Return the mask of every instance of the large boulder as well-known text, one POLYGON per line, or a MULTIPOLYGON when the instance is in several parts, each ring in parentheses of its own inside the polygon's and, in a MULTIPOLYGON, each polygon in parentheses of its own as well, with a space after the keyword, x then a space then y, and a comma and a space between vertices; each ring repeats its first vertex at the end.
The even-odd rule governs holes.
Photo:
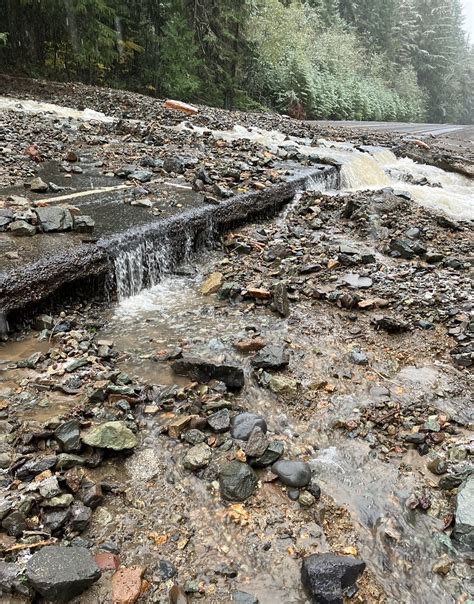
POLYGON ((221 494, 224 499, 231 501, 243 501, 252 495, 258 482, 256 474, 247 464, 237 461, 233 461, 223 466, 219 474, 219 481, 221 494))
POLYGON ((46 546, 34 554, 28 561, 26 567, 26 575, 33 588, 48 600, 59 603, 67 602, 84 591, 91 585, 100 578, 101 572, 87 548, 54 546, 46 546))
POLYGON ((35 209, 38 219, 39 225, 44 232, 55 232, 72 230, 73 226, 73 219, 70 211, 65 208, 57 206, 52 206, 50 207, 39 207, 35 209))
POLYGON ((239 389, 243 387, 244 383, 244 373, 241 367, 224 364, 218 364, 196 356, 188 355, 183 355, 183 358, 177 360, 172 363, 172 369, 177 375, 186 376, 200 383, 207 383, 214 379, 224 382, 229 389, 239 389))
POLYGON ((128 428, 124 422, 118 421, 111 421, 97 426, 93 428, 86 433, 82 435, 82 442, 87 445, 98 448, 111 449, 117 451, 131 449, 137 445, 137 439, 134 433, 128 428))
POLYGON ((460 487, 457 497, 457 503, 455 519, 455 527, 451 538, 456 542, 468 549, 474 550, 474 476, 472 476, 460 487))
POLYGON ((366 566, 364 562, 360 559, 348 556, 339 556, 329 553, 324 554, 315 554, 304 559, 302 569, 302 579, 303 585, 310 599, 313 604, 343 604, 344 590, 354 585, 359 577, 363 572, 366 566))

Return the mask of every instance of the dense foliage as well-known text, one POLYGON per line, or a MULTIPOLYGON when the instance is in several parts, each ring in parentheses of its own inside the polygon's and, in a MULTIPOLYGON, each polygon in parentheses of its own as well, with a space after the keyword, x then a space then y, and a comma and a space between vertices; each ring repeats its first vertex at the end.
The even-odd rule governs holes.
POLYGON ((298 117, 383 120, 424 120, 474 122, 474 53, 463 31, 461 0, 3 0, 0 6, 0 58, 3 68, 32 75, 105 84, 228 107, 255 108, 271 107, 298 117))

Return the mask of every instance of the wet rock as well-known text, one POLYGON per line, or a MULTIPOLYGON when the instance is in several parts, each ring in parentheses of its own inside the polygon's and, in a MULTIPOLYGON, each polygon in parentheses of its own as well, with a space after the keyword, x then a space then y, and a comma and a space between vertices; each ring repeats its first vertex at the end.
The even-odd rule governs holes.
POLYGON ((177 575, 177 570, 175 566, 170 562, 166 560, 159 560, 159 573, 163 580, 168 580, 172 578, 177 575))
POLYGON ((60 530, 64 528, 69 518, 70 514, 70 510, 66 508, 62 509, 54 510, 49 509, 43 511, 41 516, 44 527, 53 534, 60 530))
POLYGON ((270 375, 268 382, 268 388, 276 394, 296 394, 298 390, 298 382, 294 379, 286 376, 278 375, 270 375))
POLYGON ((234 439, 247 441, 252 433, 255 427, 260 427, 264 434, 267 432, 267 424, 262 416, 249 412, 245 412, 234 417, 231 422, 231 435, 234 439))
POLYGON ((390 317, 382 317, 374 320, 373 323, 376 329, 385 331, 389 333, 400 333, 408 331, 409 327, 406 323, 397 319, 390 317))
POLYGON ((48 191, 48 184, 41 179, 42 178, 38 177, 32 180, 30 184, 30 190, 33 192, 44 193, 48 191))
POLYGON ((92 515, 92 510, 81 502, 77 501, 70 507, 69 523, 69 527, 71 531, 80 533, 84 531, 89 525, 91 521, 92 515))
POLYGON ((271 345, 267 345, 267 346, 261 350, 252 358, 251 363, 254 368, 270 370, 277 370, 288 366, 290 361, 290 356, 288 350, 282 345, 271 345))
POLYGON ((134 604, 138 599, 141 592, 142 580, 145 570, 145 568, 137 566, 119 569, 112 577, 112 600, 114 604, 134 604))
POLYGON ((13 221, 13 212, 6 210, 4 210, 0 209, 0 231, 4 231, 9 224, 13 221))
POLYGON ((302 579, 303 585, 313 604, 343 604, 344 591, 348 588, 353 587, 359 577, 365 569, 365 563, 360 559, 348 556, 339 556, 329 553, 324 554, 315 554, 304 559, 302 567, 302 579))
POLYGON ((254 459, 250 459, 249 464, 253 467, 257 468, 261 468, 269 466, 276 462, 281 456, 284 452, 284 446, 283 442, 279 441, 272 441, 268 446, 264 453, 259 457, 254 459))
POLYGON ((222 273, 216 272, 210 275, 201 286, 201 293, 204 295, 209 295, 218 292, 221 287, 223 283, 224 277, 222 273))
POLYGON ((457 476, 451 475, 443 476, 439 481, 438 485, 441 490, 451 490, 458 487, 463 483, 463 479, 457 476))
POLYGON ((447 575, 450 571, 453 565, 453 561, 448 557, 450 556, 445 555, 435 562, 432 567, 432 571, 437 574, 443 575, 447 575))
POLYGON ((74 500, 74 496, 68 493, 66 494, 62 494, 51 498, 46 500, 43 500, 40 505, 43 507, 56 508, 65 508, 70 506, 74 500))
POLYGON ((72 216, 69 210, 58 206, 54 206, 50 207, 40 207, 35 209, 39 224, 43 232, 56 232, 72 230, 73 226, 73 221, 72 216))
POLYGON ((212 451, 210 447, 205 443, 200 443, 190 448, 186 454, 183 461, 183 466, 187 469, 193 471, 206 467, 209 463, 212 455, 212 451))
POLYGON ((316 483, 314 479, 306 486, 306 491, 310 493, 316 500, 319 500, 321 496, 321 490, 320 486, 316 483))
POLYGON ((266 341, 261 338, 252 338, 248 339, 237 341, 239 342, 234 343, 234 347, 238 350, 243 353, 256 352, 260 350, 266 346, 266 341))
POLYGON ((82 442, 90 446, 99 448, 110 449, 117 451, 131 449, 137 445, 137 439, 134 433, 128 428, 124 422, 118 421, 112 421, 96 426, 82 436, 82 442))
POLYGON ((33 459, 28 461, 17 470, 16 475, 18 478, 22 479, 39 474, 49 469, 53 468, 56 463, 56 456, 48 456, 46 457, 33 459))
POLYGON ((32 236, 36 234, 36 227, 23 220, 15 220, 9 224, 9 230, 13 235, 18 236, 32 236))
POLYGON ((73 228, 75 232, 82 233, 92 233, 95 227, 95 222, 92 217, 85 215, 73 215, 73 228))
POLYGON ((86 461, 85 458, 80 456, 66 453, 60 453, 55 460, 55 465, 56 469, 60 471, 64 471, 76 466, 84 466, 86 461))
POLYGON ((414 249, 413 251, 412 242, 408 240, 396 239, 390 240, 390 250, 395 253, 399 256, 405 259, 413 259, 416 255, 414 249))
POLYGON ((3 529, 7 532, 8 535, 15 537, 20 537, 27 528, 26 520, 24 514, 19 511, 15 511, 10 514, 4 518, 1 524, 3 529))
POLYGON ((259 604, 259 601, 257 597, 249 593, 240 591, 232 592, 232 602, 236 604, 259 604))
POLYGON ((279 283, 274 286, 273 291, 273 305, 276 311, 283 317, 288 317, 290 314, 290 309, 288 295, 287 286, 283 283, 279 283))
POLYGON ((461 487, 458 492, 455 519, 455 527, 452 534, 452 539, 459 544, 471 550, 474 550, 474 476, 471 476, 461 487))
POLYGON ((236 461, 232 461, 221 468, 219 475, 219 480, 221 496, 225 499, 231 501, 243 501, 252 495, 257 485, 258 479, 252 469, 246 464, 236 461))
POLYGON ((212 431, 218 433, 222 433, 228 431, 230 427, 230 414, 228 409, 223 409, 211 415, 207 418, 207 422, 212 431))
POLYGON ((173 585, 169 592, 169 600, 170 604, 188 604, 189 600, 184 590, 181 586, 177 585, 173 585))
POLYGON ((135 180, 141 183, 145 183, 150 181, 153 175, 152 171, 139 169, 135 170, 129 174, 128 178, 131 180, 135 180))
POLYGON ((299 498, 299 504, 305 507, 309 507, 313 506, 316 501, 316 498, 308 491, 304 491, 300 493, 299 498))
POLYGON ((59 485, 58 480, 56 476, 51 476, 40 482, 39 488, 39 492, 41 496, 47 499, 54 497, 61 494, 61 489, 59 485))
POLYGON ((54 324, 53 319, 50 315, 43 314, 36 317, 33 324, 34 329, 38 331, 48 330, 52 329, 54 324))
POLYGON ((207 438, 204 433, 197 429, 192 429, 183 433, 182 437, 188 444, 195 445, 205 442, 207 438))
MULTIPOLYGON (((28 586, 25 584, 23 575, 20 566, 14 563, 8 563, 0 560, 0 596, 17 592, 28 595, 28 586)), ((5 604, 9 601, 5 598, 5 604)))
POLYGON ((85 478, 82 482, 79 494, 80 498, 85 505, 93 509, 99 506, 103 499, 103 494, 101 486, 92 480, 87 478, 85 478))
POLYGON ((296 488, 304 487, 310 483, 311 479, 311 469, 308 463, 303 462, 284 460, 280 460, 273 464, 272 468, 272 472, 277 475, 282 483, 288 486, 296 488))
POLYGON ((268 440, 265 434, 259 426, 256 426, 253 430, 246 444, 245 448, 245 452, 247 456, 257 458, 261 457, 265 452, 268 446, 268 440))
POLYGON ((351 273, 347 273, 342 277, 342 281, 346 284, 355 289, 364 289, 372 287, 373 283, 372 279, 368 277, 363 277, 357 274, 351 273))
POLYGON ((217 364, 196 356, 187 355, 183 355, 183 357, 173 362, 171 366, 174 372, 178 375, 186 376, 200 383, 207 383, 214 379, 224 382, 229 389, 239 389, 243 387, 244 383, 244 373, 242 368, 232 365, 217 364))
POLYGON ((351 360, 354 364, 359 365, 368 365, 369 360, 368 359, 367 355, 363 352, 359 350, 353 350, 350 355, 351 360))
POLYGON ((55 437, 61 446, 63 451, 67 453, 79 451, 81 447, 80 432, 80 422, 77 420, 71 420, 64 423, 55 430, 55 437))
POLYGON ((67 602, 84 591, 100 578, 101 572, 88 550, 84 548, 55 546, 47 546, 36 552, 28 561, 25 574, 33 588, 47 599, 60 603, 67 602))

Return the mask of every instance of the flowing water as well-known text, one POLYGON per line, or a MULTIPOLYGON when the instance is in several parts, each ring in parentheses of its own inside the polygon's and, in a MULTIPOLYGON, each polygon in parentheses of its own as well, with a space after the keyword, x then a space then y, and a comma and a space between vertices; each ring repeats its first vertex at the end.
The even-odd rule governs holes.
MULTIPOLYGON (((270 341, 292 339, 304 353, 304 363, 294 369, 302 383, 308 385, 317 375, 319 380, 329 378, 343 355, 344 339, 329 315, 315 318, 316 324, 306 324, 311 313, 299 308, 292 324, 259 307, 249 317, 240 308, 200 295, 199 287, 205 275, 228 262, 218 251, 204 253, 193 263, 193 251, 212 243, 216 236, 210 223, 198 246, 192 233, 186 234, 184 248, 176 252, 165 239, 136 238, 121 246, 114 260, 114 273, 119 303, 108 312, 108 323, 102 335, 113 339, 117 350, 126 352, 121 368, 147 383, 187 384, 154 360, 157 352, 177 346, 188 346, 195 352, 219 361, 236 361, 245 367, 247 378, 241 401, 267 418, 270 428, 288 439, 290 450, 306 451, 322 488, 340 505, 347 507, 355 524, 362 557, 368 561, 391 603, 418 604, 453 604, 460 586, 457 576, 444 581, 432 572, 425 560, 434 560, 449 549, 448 539, 443 541, 438 519, 408 511, 402 503, 414 488, 414 476, 401 473, 396 466, 380 461, 366 443, 347 440, 331 429, 335 418, 352 415, 361 404, 375 399, 365 384, 350 385, 311 421, 301 421, 296 410, 253 382, 248 359, 237 353, 231 344, 254 328, 270 341), (181 263, 180 275, 172 274, 181 263)), ((149 419, 140 450, 128 460, 125 467, 129 489, 157 523, 157 530, 164 521, 154 510, 167 509, 170 500, 184 507, 197 535, 204 529, 207 541, 239 562, 248 575, 246 587, 260 598, 261 604, 305 602, 300 590, 299 568, 287 555, 272 568, 264 567, 257 548, 251 554, 239 545, 239 528, 227 526, 224 538, 218 520, 219 508, 201 480, 183 473, 178 462, 183 453, 179 445, 160 435, 160 422, 149 419), (159 489, 148 488, 158 475, 166 476, 159 489)), ((473 219, 474 190, 470 180, 396 157, 389 151, 377 148, 364 153, 348 145, 319 141, 316 147, 309 141, 285 136, 280 133, 237 127, 230 131, 212 132, 213 137, 229 140, 246 139, 265 146, 283 156, 291 149, 307 157, 331 159, 341 165, 341 188, 348 190, 376 189, 392 187, 409 192, 416 202, 461 218, 473 219), (411 184, 425 177, 428 185, 411 184)), ((426 392, 435 392, 440 386, 436 370, 428 365, 425 370, 414 368, 411 377, 401 372, 393 378, 396 385, 404 385, 406 399, 415 396, 420 383, 426 392), (425 374, 433 377, 423 382, 425 374)), ((283 238, 287 213, 299 203, 298 194, 275 222, 283 238)), ((335 190, 336 180, 308 182, 309 190, 335 190)), ((132 535, 138 521, 122 509, 116 511, 132 535)), ((135 553, 143 558, 153 554, 145 543, 135 553)), ((267 489, 269 505, 279 492, 270 485, 267 489)), ((0 99, 0 105, 15 110, 11 100, 0 99)), ((109 463, 108 470, 119 473, 123 470, 109 463)), ((25 110, 40 109, 22 101, 25 110)), ((5 359, 22 353, 12 350, 5 359)), ((191 128, 199 136, 205 129, 191 128)), ((412 464, 416 467, 417 459, 406 459, 412 464)))

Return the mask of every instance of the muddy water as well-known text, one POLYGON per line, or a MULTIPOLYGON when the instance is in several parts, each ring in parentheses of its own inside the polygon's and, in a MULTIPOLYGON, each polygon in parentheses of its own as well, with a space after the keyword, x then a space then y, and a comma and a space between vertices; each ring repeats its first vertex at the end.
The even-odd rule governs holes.
POLYGON ((428 165, 418 164, 407 158, 398 159, 390 150, 374 147, 365 147, 362 152, 349 143, 341 143, 319 139, 316 144, 309 140, 285 135, 277 131, 268 131, 257 128, 248 129, 238 125, 229 131, 211 131, 193 126, 186 122, 180 125, 177 129, 192 131, 199 135, 210 132, 214 138, 229 141, 245 139, 264 146, 277 154, 295 151, 308 158, 324 158, 341 163, 341 188, 354 191, 374 188, 378 189, 389 186, 402 188, 411 194, 415 202, 444 212, 458 219, 474 220, 474 185, 471 179, 458 175, 447 173, 440 169, 428 165), (426 179, 428 185, 409 184, 406 179, 415 180, 426 179))
MULTIPOLYGON (((105 336, 113 338, 119 348, 130 354, 122 367, 140 379, 154 383, 176 383, 166 366, 150 359, 155 352, 179 345, 215 360, 236 361, 247 368, 247 385, 240 399, 247 408, 262 413, 267 419, 270 429, 287 440, 288 456, 306 454, 324 491, 349 510, 356 527, 362 557, 367 560, 391 602, 417 603, 426 602, 452 603, 459 586, 455 578, 448 584, 433 573, 422 560, 435 560, 446 551, 439 520, 406 510, 404 502, 416 486, 417 470, 406 473, 399 471, 399 462, 391 464, 378 460, 368 443, 346 440, 331 428, 335 420, 357 414, 360 407, 376 400, 371 384, 360 380, 351 381, 330 404, 311 418, 301 417, 299 410, 281 401, 252 381, 247 359, 232 348, 232 341, 245 335, 246 329, 253 327, 270 341, 290 340, 294 351, 293 372, 307 388, 314 380, 327 381, 337 369, 345 369, 341 360, 352 346, 329 315, 309 325, 304 307, 295 313, 290 325, 264 310, 257 309, 248 316, 239 308, 217 303, 212 297, 205 297, 198 293, 203 274, 218 269, 227 261, 215 253, 202 259, 196 267, 198 275, 191 277, 168 278, 155 287, 120 303, 112 312, 105 336)), ((202 482, 172 466, 182 454, 180 447, 159 436, 159 428, 150 420, 143 450, 128 461, 127 466, 132 491, 146 502, 147 508, 158 508, 167 496, 148 493, 142 486, 165 469, 175 477, 170 480, 193 494, 187 500, 186 509, 196 528, 206 526, 202 539, 219 559, 223 525, 217 521, 216 493, 207 491, 202 482)), ((259 579, 249 570, 247 587, 259 597, 262 604, 277 602, 300 602, 299 572, 296 565, 286 566, 277 552, 273 556, 275 567, 270 575, 261 557, 256 553, 250 567, 258 570, 259 579)), ((439 371, 427 363, 425 367, 406 369, 399 372, 384 359, 379 359, 379 369, 393 376, 388 387, 403 386, 405 400, 440 388, 439 371)), ((246 568, 249 563, 247 549, 237 547, 238 536, 226 527, 227 554, 246 568)), ((268 505, 277 494, 266 484, 268 505)), ((409 455, 404 463, 415 464, 409 455)))

